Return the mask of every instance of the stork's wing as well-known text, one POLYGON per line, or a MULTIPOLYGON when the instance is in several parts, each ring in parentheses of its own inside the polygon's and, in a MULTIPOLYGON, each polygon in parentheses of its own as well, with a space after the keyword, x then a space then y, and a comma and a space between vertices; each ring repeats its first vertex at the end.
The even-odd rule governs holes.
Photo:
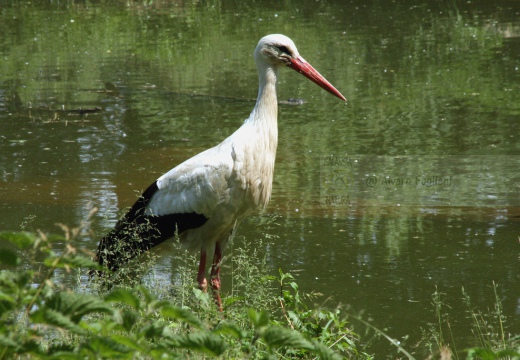
POLYGON ((97 250, 96 260, 101 264, 105 264, 110 270, 115 270, 124 262, 174 236, 177 230, 179 234, 185 231, 202 226, 213 214, 218 204, 229 199, 230 184, 233 162, 230 154, 222 153, 222 148, 212 148, 201 153, 172 169, 149 186, 126 214, 116 225, 114 229, 101 240, 97 250))
POLYGON ((212 148, 199 154, 179 165, 162 176, 156 181, 158 190, 151 198, 147 206, 147 214, 151 215, 162 216, 170 214, 193 213, 201 214, 208 218, 212 216, 217 205, 228 200, 231 183, 231 178, 233 163, 230 155, 217 151, 217 148, 212 148))

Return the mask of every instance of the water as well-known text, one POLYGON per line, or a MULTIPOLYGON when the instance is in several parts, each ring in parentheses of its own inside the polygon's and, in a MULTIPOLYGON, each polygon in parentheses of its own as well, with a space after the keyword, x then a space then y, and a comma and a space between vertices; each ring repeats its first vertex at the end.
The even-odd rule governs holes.
MULTIPOLYGON (((95 4, 41 4, 13 3, 2 8, 0 26, 0 168, 0 230, 17 230, 22 223, 47 232, 59 232, 54 223, 79 224, 93 205, 100 209, 90 225, 96 236, 81 238, 79 246, 94 249, 100 236, 114 225, 119 210, 131 204, 150 182, 183 160, 221 141, 235 130, 252 110, 257 89, 257 77, 251 53, 263 35, 280 32, 293 38, 301 54, 349 99, 346 105, 290 70, 280 72, 279 99, 302 98, 307 102, 302 106, 280 105, 279 143, 272 201, 264 213, 247 218, 238 233, 249 242, 268 232, 279 238, 264 248, 273 275, 280 268, 295 275, 303 291, 321 291, 331 306, 340 303, 400 341, 420 358, 426 357, 420 345, 420 329, 436 321, 430 295, 437 290, 445 294, 446 308, 460 349, 472 343, 461 290, 463 286, 479 310, 493 309, 493 281, 497 286, 510 333, 520 333, 518 251, 520 147, 517 137, 520 131, 520 5, 508 1, 455 3, 405 1, 374 4, 353 1, 339 4, 323 1, 284 2, 258 1, 252 5, 241 2, 214 2, 95 4), (103 111, 81 116, 73 110, 98 108, 103 111)), ((379 358, 396 357, 384 339, 376 340, 370 349, 379 358)), ((169 258, 162 258, 155 272, 169 278, 172 269, 169 258)))

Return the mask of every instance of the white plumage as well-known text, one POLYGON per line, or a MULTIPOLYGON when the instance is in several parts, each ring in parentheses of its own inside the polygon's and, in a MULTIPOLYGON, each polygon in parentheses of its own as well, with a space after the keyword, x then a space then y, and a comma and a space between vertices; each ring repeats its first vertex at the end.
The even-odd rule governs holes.
POLYGON ((253 210, 268 205, 271 194, 278 135, 276 83, 279 67, 285 65, 294 69, 342 100, 346 99, 300 56, 292 40, 283 35, 268 35, 260 40, 254 54, 259 77, 259 90, 256 104, 250 116, 239 129, 218 145, 187 160, 163 175, 148 188, 130 210, 116 225, 113 231, 103 238, 98 246, 97 261, 116 271, 120 263, 174 236, 177 230, 182 243, 193 249, 201 249, 198 281, 201 288, 206 290, 205 265, 207 252, 214 252, 211 281, 217 303, 221 309, 219 290, 220 286, 219 274, 222 251, 233 229, 240 220, 253 210))

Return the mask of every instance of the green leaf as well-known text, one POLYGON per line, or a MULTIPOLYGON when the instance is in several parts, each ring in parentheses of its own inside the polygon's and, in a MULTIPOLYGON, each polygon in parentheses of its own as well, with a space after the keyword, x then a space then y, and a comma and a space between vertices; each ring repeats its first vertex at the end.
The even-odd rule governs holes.
POLYGON ((31 271, 0 271, 0 285, 11 289, 4 289, 9 294, 11 290, 14 293, 27 286, 33 279, 33 275, 31 271))
POLYGON ((300 349, 312 349, 314 348, 309 341, 308 341, 299 333, 295 331, 280 327, 271 326, 264 332, 263 337, 264 341, 271 347, 286 347, 300 349))
POLYGON ((247 332, 240 329, 236 324, 227 322, 225 323, 221 323, 217 326, 213 332, 213 333, 218 334, 231 336, 235 338, 240 340, 246 338, 247 336, 247 332))
POLYGON ((203 307, 207 307, 211 306, 211 302, 213 301, 209 293, 207 292, 205 292, 199 289, 194 287, 193 290, 193 292, 197 301, 199 301, 203 307))
POLYGON ((248 311, 248 316, 251 321, 256 329, 263 327, 268 325, 269 319, 268 314, 264 311, 258 312, 251 308, 248 311))
POLYGON ((147 325, 143 327, 142 326, 141 332, 145 337, 149 339, 161 337, 163 336, 165 327, 167 326, 166 323, 157 322, 153 322, 153 323, 147 325))
POLYGON ((70 331, 76 334, 82 335, 86 335, 86 331, 81 327, 71 320, 70 316, 67 316, 60 312, 53 309, 44 308, 37 311, 31 314, 31 320, 35 323, 50 325, 56 326, 70 331))
POLYGON ((147 304, 151 303, 155 298, 152 295, 149 289, 148 289, 144 286, 137 286, 137 288, 141 293, 144 297, 147 304))
POLYGON ((191 333, 173 337, 170 338, 168 342, 171 346, 178 348, 189 349, 207 354, 209 355, 216 356, 223 354, 226 349, 226 345, 221 337, 215 334, 207 332, 199 332, 197 333, 191 333))
POLYGON ((105 296, 105 301, 110 302, 119 302, 128 305, 137 310, 141 309, 141 304, 140 300, 131 290, 123 289, 119 288, 112 291, 112 292, 105 296))
POLYGON ((519 352, 512 349, 508 349, 500 350, 496 352, 490 349, 484 348, 472 348, 467 350, 468 354, 467 359, 472 359, 493 360, 504 359, 508 357, 513 358, 511 359, 517 358, 520 356, 519 352))
POLYGON ((343 359, 343 357, 333 351, 328 347, 323 344, 316 341, 313 341, 313 347, 314 345, 313 353, 317 355, 320 360, 339 360, 343 359))
POLYGON ((45 355, 44 359, 49 360, 54 360, 52 359, 61 360, 76 360, 79 358, 78 354, 72 351, 58 351, 50 355, 45 355))
POLYGON ((294 277, 289 273, 284 273, 280 267, 279 269, 280 281, 283 283, 285 279, 295 280, 294 279, 294 277))
POLYGON ((0 233, 0 240, 6 240, 20 249, 23 250, 27 249, 33 246, 36 241, 37 237, 35 234, 28 232, 23 231, 19 232, 4 231, 0 233))
POLYGON ((98 312, 111 314, 113 310, 110 305, 105 303, 100 299, 92 295, 69 292, 59 292, 54 294, 45 302, 44 306, 31 315, 35 320, 44 323, 49 322, 52 324, 66 328, 76 332, 84 332, 79 328, 75 328, 68 323, 78 324, 82 317, 88 314, 98 312))
POLYGON ((35 339, 24 338, 26 339, 23 339, 23 344, 22 348, 17 350, 19 354, 23 353, 30 354, 34 354, 41 353, 41 345, 40 341, 36 341, 35 339))
POLYGON ((143 349, 142 345, 141 345, 136 341, 133 339, 126 336, 115 334, 111 336, 111 339, 115 342, 124 346, 128 348, 134 349, 136 351, 142 351, 143 349))
POLYGON ((79 355, 74 353, 75 348, 72 344, 58 343, 56 344, 52 344, 48 349, 44 357, 46 360, 49 359, 77 359, 79 355))
POLYGON ((135 351, 135 350, 129 347, 110 338, 104 337, 93 337, 89 343, 89 347, 97 353, 102 355, 102 358, 125 358, 125 355, 130 355, 130 359, 135 351))
POLYGON ((226 297, 222 299, 224 307, 224 308, 228 308, 240 301, 244 301, 245 297, 243 296, 226 296, 226 297))
POLYGON ((14 297, 9 296, 3 293, 0 293, 0 315, 5 313, 14 309, 16 305, 16 301, 14 297))
POLYGON ((15 251, 9 249, 3 248, 1 249, 0 250, 0 263, 9 266, 16 266, 20 264, 21 260, 15 251))
POLYGON ((202 328, 202 324, 200 321, 193 313, 186 309, 171 305, 168 305, 161 308, 161 315, 166 318, 171 319, 179 320, 189 324, 198 328, 202 328))
POLYGON ((288 313, 287 314, 290 319, 296 328, 300 328, 302 324, 302 322, 300 319, 299 315, 295 312, 291 310, 286 312, 288 313))
POLYGON ((123 327, 128 331, 130 331, 132 327, 136 324, 139 319, 139 316, 137 312, 128 310, 122 310, 120 314, 120 322, 123 327))
POLYGON ((11 348, 15 349, 21 347, 21 344, 7 337, 2 334, 0 334, 0 346, 5 347, 11 348))

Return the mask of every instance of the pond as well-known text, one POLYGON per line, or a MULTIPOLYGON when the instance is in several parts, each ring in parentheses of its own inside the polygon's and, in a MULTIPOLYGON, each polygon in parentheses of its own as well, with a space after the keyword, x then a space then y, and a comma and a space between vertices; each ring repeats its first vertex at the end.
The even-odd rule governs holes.
MULTIPOLYGON (((476 2, 402 1, 267 1, 221 1, 12 2, 0 10, 0 230, 35 229, 58 233, 57 222, 74 225, 86 220, 91 207, 99 208, 89 225, 94 235, 82 237, 78 246, 94 250, 101 236, 115 224, 120 210, 131 205, 142 190, 171 167, 228 137, 246 119, 254 105, 258 84, 252 53, 261 36, 280 32, 292 38, 301 54, 349 100, 345 104, 290 70, 281 69, 278 90, 279 99, 304 99, 303 105, 279 105, 279 140, 272 199, 266 211, 248 217, 241 225, 238 240, 254 243, 266 234, 277 236, 261 247, 273 276, 280 269, 293 274, 303 291, 324 293, 327 306, 342 304, 346 312, 357 314, 399 341, 420 359, 426 357, 420 331, 436 321, 431 294, 441 291, 459 350, 474 344, 461 288, 482 312, 494 311, 494 283, 502 304, 508 333, 520 333, 519 241, 520 226, 520 4, 512 1, 476 2)), ((378 358, 396 358, 396 351, 383 338, 375 340, 370 349, 378 358)), ((175 268, 167 255, 158 261, 155 273, 168 279, 175 268)), ((230 276, 224 267, 223 292, 230 276)))

